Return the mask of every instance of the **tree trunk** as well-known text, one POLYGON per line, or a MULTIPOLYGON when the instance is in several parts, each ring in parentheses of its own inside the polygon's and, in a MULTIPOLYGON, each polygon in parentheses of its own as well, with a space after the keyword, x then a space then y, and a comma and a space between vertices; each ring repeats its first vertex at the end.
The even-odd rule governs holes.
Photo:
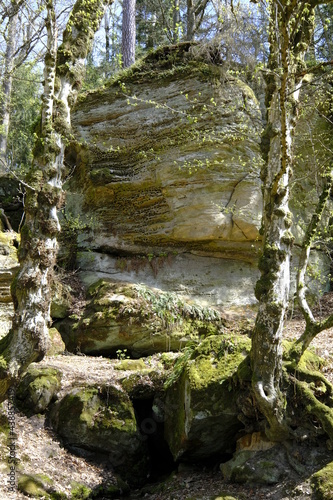
POLYGON ((294 343, 289 352, 289 357, 297 365, 302 355, 309 346, 312 340, 321 332, 333 326, 333 314, 329 315, 325 320, 316 320, 313 315, 306 298, 306 290, 305 277, 309 261, 311 247, 319 224, 320 224, 325 207, 330 196, 331 190, 333 186, 333 169, 331 166, 325 174, 323 189, 318 201, 316 209, 307 228, 302 244, 298 267, 297 282, 297 296, 299 305, 306 323, 305 329, 302 335, 294 343))
POLYGON ((136 4, 136 0, 124 0, 123 5, 122 35, 122 59, 124 68, 130 67, 135 61, 135 53, 136 31, 136 23, 135 16, 136 4))
POLYGON ((259 264, 261 276, 256 285, 256 296, 259 301, 259 307, 252 341, 251 360, 253 373, 252 386, 258 406, 268 422, 266 433, 270 439, 279 441, 286 438, 288 434, 285 416, 285 405, 284 396, 280 386, 282 371, 282 336, 285 314, 289 297, 290 269, 290 260, 293 237, 290 231, 291 217, 288 205, 289 199, 289 183, 292 161, 292 145, 293 131, 297 118, 297 104, 301 80, 297 75, 310 41, 313 28, 313 12, 307 3, 293 1, 288 5, 270 0, 270 56, 268 68, 266 103, 268 108, 267 125, 262 141, 265 164, 262 170, 263 192, 263 219, 262 223, 263 241, 263 252, 259 264))
POLYGON ((104 20, 105 38, 105 42, 106 56, 105 58, 107 66, 110 62, 110 24, 109 13, 107 9, 105 12, 104 20))
POLYGON ((57 237, 60 230, 57 212, 63 202, 63 162, 66 140, 70 131, 70 109, 74 102, 82 79, 84 68, 84 61, 91 47, 94 35, 100 24, 108 0, 92 0, 88 3, 83 0, 77 0, 71 13, 63 38, 63 42, 56 53, 55 36, 56 32, 53 2, 48 0, 48 48, 45 60, 45 82, 43 98, 41 128, 34 154, 33 166, 27 182, 31 186, 27 190, 25 209, 26 220, 21 232, 21 241, 19 252, 20 269, 12 286, 12 292, 15 311, 12 329, 6 338, 0 341, 0 402, 4 399, 8 389, 31 362, 41 360, 45 354, 48 346, 48 329, 50 322, 50 311, 52 275, 57 253, 57 237))
POLYGON ((194 36, 195 26, 196 21, 194 0, 187 0, 187 25, 186 36, 186 40, 189 41, 193 40, 194 36))
POLYGON ((0 114, 1 119, 0 142, 0 174, 4 174, 7 166, 7 147, 10 119, 10 109, 11 101, 12 85, 14 62, 14 56, 16 44, 18 13, 16 9, 15 9, 8 22, 8 26, 7 43, 5 57, 5 66, 3 78, 0 114))
POLYGON ((173 43, 177 43, 180 39, 180 4, 179 0, 174 0, 173 5, 173 43))

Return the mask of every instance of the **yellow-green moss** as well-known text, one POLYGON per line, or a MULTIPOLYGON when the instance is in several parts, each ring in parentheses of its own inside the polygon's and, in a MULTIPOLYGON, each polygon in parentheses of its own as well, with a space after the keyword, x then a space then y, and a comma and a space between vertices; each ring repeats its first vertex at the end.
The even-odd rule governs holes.
POLYGON ((333 461, 325 467, 316 473, 312 475, 311 480, 311 485, 313 489, 315 496, 316 500, 332 500, 333 496, 333 461))
POLYGON ((86 500, 90 498, 91 498, 92 493, 92 489, 83 484, 76 482, 72 482, 71 485, 71 498, 73 499, 82 500, 86 500))
POLYGON ((51 499, 51 497, 47 490, 52 486, 52 480, 47 476, 39 474, 33 475, 22 475, 18 480, 18 491, 19 491, 28 496, 36 498, 40 498, 51 499))
POLYGON ((132 371, 133 370, 137 371, 138 370, 142 371, 142 370, 146 371, 150 371, 149 368, 141 358, 136 360, 132 359, 127 359, 118 361, 113 367, 117 370, 128 370, 132 371))
POLYGON ((188 376, 192 387, 200 390, 208 386, 213 382, 219 381, 221 383, 236 373, 245 356, 249 353, 251 344, 250 339, 244 336, 231 335, 229 336, 217 336, 209 337, 200 344, 192 356, 195 360, 189 362, 188 371, 188 376))

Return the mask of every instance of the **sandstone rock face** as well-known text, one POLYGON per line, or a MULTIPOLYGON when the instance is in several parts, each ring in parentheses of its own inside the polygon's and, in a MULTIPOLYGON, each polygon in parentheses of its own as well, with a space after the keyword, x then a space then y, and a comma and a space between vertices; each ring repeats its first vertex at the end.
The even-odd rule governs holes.
MULTIPOLYGON (((264 123, 258 102, 251 88, 224 68, 193 58, 190 43, 158 50, 101 89, 81 97, 74 110, 72 122, 77 143, 69 151, 67 162, 76 167, 70 179, 65 218, 78 230, 78 262, 82 278, 88 286, 101 277, 130 282, 138 282, 167 291, 173 291, 205 305, 228 307, 256 304, 253 289, 258 276, 257 266, 262 203, 259 173, 263 155, 260 149, 261 135, 264 123)), ((297 245, 301 243, 308 209, 316 204, 320 185, 309 171, 316 163, 327 164, 325 149, 312 140, 312 125, 318 133, 320 142, 328 125, 314 108, 302 112, 296 131, 295 178, 302 181, 292 185, 291 205, 294 216, 293 230, 297 245)), ((325 276, 330 264, 321 254, 314 257, 325 276)), ((292 277, 292 294, 295 281, 292 277)))
POLYGON ((258 103, 252 90, 240 80, 227 74, 219 67, 191 60, 186 43, 177 53, 154 55, 103 90, 89 94, 80 100, 73 115, 73 125, 76 137, 81 143, 72 154, 78 164, 71 180, 66 210, 67 215, 80 222, 84 228, 79 237, 80 250, 89 249, 91 261, 79 255, 79 266, 84 271, 109 273, 99 260, 100 254, 107 255, 111 273, 118 263, 118 275, 123 272, 121 279, 131 281, 129 269, 133 255, 145 257, 152 266, 158 258, 170 259, 170 269, 162 275, 148 265, 142 281, 167 290, 179 290, 182 280, 198 297, 213 304, 224 303, 244 304, 254 302, 253 287, 257 274, 253 263, 257 261, 258 231, 261 215, 261 196, 259 175, 260 161, 259 143, 262 124, 258 103), (183 275, 178 272, 186 261, 183 275), (216 291, 221 286, 222 291, 219 296, 216 291))

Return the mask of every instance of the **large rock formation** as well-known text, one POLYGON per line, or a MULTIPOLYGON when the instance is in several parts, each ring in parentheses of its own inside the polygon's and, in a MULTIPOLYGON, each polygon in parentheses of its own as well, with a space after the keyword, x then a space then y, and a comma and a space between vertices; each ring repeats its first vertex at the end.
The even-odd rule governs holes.
POLYGON ((166 290, 172 290, 210 304, 237 305, 254 303, 253 286, 257 275, 256 266, 261 207, 259 171, 261 158, 259 145, 262 122, 258 102, 252 90, 238 78, 228 75, 222 67, 191 59, 189 43, 152 54, 136 67, 130 69, 105 88, 82 97, 76 107, 73 117, 73 126, 78 143, 68 158, 68 162, 76 162, 76 170, 70 181, 65 218, 80 226, 78 262, 87 283, 93 282, 98 275, 124 281, 137 281, 166 290))
MULTIPOLYGON (((124 282, 142 282, 149 286, 175 292, 205 305, 229 307, 255 304, 253 289, 258 276, 257 261, 260 244, 261 188, 259 173, 265 146, 260 140, 264 123, 257 99, 252 89, 228 69, 191 56, 191 44, 186 43, 156 51, 141 62, 118 76, 103 88, 82 96, 74 109, 72 124, 77 142, 70 149, 67 160, 69 165, 77 166, 71 171, 64 223, 71 231, 69 261, 76 252, 82 278, 88 286, 101 277, 124 282), (73 237, 77 234, 78 248, 73 247, 73 237)), ((300 119, 294 168, 296 176, 303 181, 292 185, 292 207, 295 217, 294 233, 299 244, 304 233, 304 222, 310 207, 316 203, 320 182, 309 174, 309 162, 325 164, 323 148, 312 139, 312 125, 319 133, 319 140, 323 142, 323 132, 327 127, 323 118, 310 107, 306 107, 300 119)), ((313 263, 327 276, 329 264, 318 254, 313 263)), ((297 264, 297 250, 293 263, 297 264)))

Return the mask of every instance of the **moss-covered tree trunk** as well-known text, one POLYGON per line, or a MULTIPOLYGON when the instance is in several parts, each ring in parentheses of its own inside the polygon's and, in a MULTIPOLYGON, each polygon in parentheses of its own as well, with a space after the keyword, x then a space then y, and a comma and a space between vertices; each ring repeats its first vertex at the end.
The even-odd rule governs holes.
POLYGON ((262 171, 263 191, 263 219, 262 223, 263 241, 263 250, 259 265, 261 276, 256 285, 256 296, 259 301, 259 310, 257 315, 252 345, 251 358, 253 374, 252 386, 258 406, 268 422, 267 434, 271 440, 283 440, 288 434, 285 416, 285 404, 283 392, 280 386, 282 371, 282 334, 286 309, 288 304, 290 276, 290 257, 293 238, 290 231, 291 217, 288 206, 289 198, 289 185, 292 163, 292 147, 294 127, 297 119, 297 104, 301 81, 304 57, 312 35, 314 19, 314 7, 308 2, 270 0, 270 24, 269 28, 270 54, 267 77, 266 105, 268 110, 267 117, 267 125, 262 141, 265 163, 262 171))
POLYGON ((53 4, 51 0, 47 2, 48 14, 47 24, 48 32, 48 45, 45 60, 45 80, 42 107, 41 125, 38 140, 35 148, 32 168, 26 183, 28 185, 25 203, 25 223, 22 229, 19 253, 20 268, 12 287, 12 292, 15 311, 12 329, 6 338, 0 342, 0 401, 4 399, 8 388, 31 362, 42 359, 48 347, 48 329, 50 322, 50 311, 52 275, 57 253, 57 238, 60 228, 57 212, 63 201, 63 163, 65 148, 70 132, 70 110, 76 98, 84 70, 84 61, 90 49, 95 32, 98 28, 109 0, 77 0, 71 13, 63 38, 63 44, 56 51, 56 25, 53 4))

